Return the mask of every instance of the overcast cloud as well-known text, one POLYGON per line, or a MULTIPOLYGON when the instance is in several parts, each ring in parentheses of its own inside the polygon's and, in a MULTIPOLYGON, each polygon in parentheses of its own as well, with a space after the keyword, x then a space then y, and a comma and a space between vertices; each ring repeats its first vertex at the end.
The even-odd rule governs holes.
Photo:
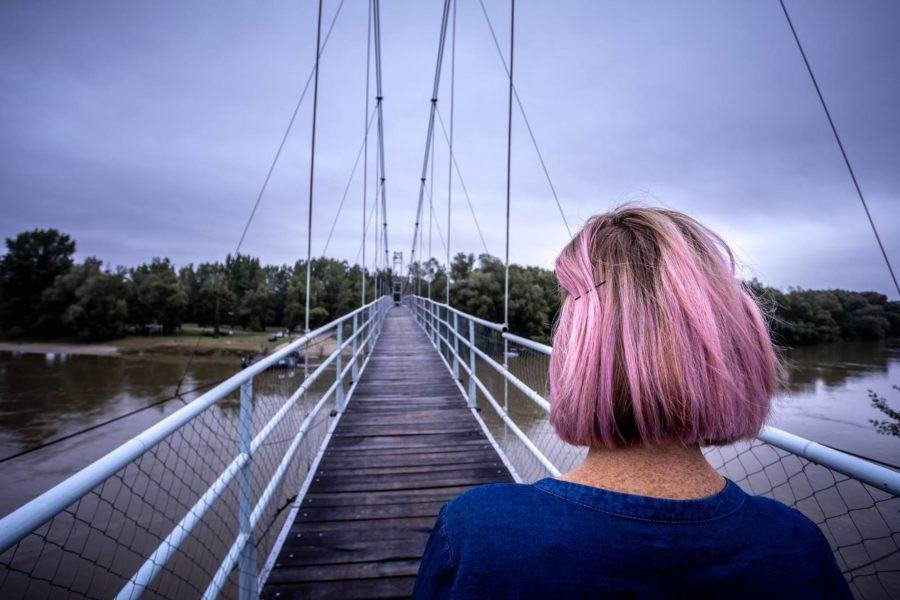
MULTIPOLYGON (((774 286, 867 288, 897 296, 777 2, 544 2, 521 0, 517 3, 516 83, 570 222, 576 227, 588 216, 627 200, 666 205, 687 212, 712 226, 732 242, 751 274, 774 286)), ((312 64, 315 41, 315 1, 263 3, 3 2, 0 12, 0 237, 35 227, 57 227, 76 237, 79 257, 95 255, 112 264, 130 265, 164 254, 179 264, 220 259, 233 249, 312 64)), ((853 162, 890 257, 900 263, 900 4, 887 0, 858 3, 791 0, 788 5, 853 162)), ((409 256, 442 4, 436 0, 382 0, 385 139, 390 249, 409 256)), ((506 79, 477 0, 458 0, 455 125, 457 158, 490 252, 502 256, 506 146, 506 79)), ((346 0, 322 60, 315 188, 313 251, 320 254, 363 135, 367 4, 361 0, 346 0)), ((311 95, 305 101, 242 250, 270 262, 291 262, 305 255, 311 95)), ((512 261, 548 266, 568 238, 519 114, 514 123, 512 261)), ((355 261, 360 248, 362 186, 360 168, 327 254, 355 261)), ((451 251, 483 251, 460 188, 454 183, 451 251)), ((447 150, 439 136, 436 153, 435 210, 446 230, 447 150)), ((508 45, 508 2, 485 0, 505 53, 508 45)), ((449 52, 438 105, 449 116, 449 52)), ((436 228, 432 236, 433 255, 444 256, 436 228)), ((327 0, 324 20, 327 25, 339 2, 327 0)))

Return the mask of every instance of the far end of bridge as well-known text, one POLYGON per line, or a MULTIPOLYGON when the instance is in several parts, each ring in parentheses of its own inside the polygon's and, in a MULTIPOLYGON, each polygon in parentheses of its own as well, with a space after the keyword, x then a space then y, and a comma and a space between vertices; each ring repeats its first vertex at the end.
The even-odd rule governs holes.
POLYGON ((261 595, 265 599, 402 597, 411 595, 419 561, 441 505, 475 485, 514 481, 512 476, 429 339, 405 308, 395 307, 390 310, 368 366, 362 374, 353 398, 337 424, 301 502, 293 515, 261 595))

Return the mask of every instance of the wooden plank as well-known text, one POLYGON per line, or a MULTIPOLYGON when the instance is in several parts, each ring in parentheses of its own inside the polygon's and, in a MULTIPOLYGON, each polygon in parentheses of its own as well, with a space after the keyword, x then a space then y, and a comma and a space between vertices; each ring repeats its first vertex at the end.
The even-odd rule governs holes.
POLYGON ((346 532, 363 531, 380 531, 393 534, 400 532, 421 529, 430 531, 435 521, 434 517, 405 517, 394 519, 357 520, 353 521, 328 521, 304 523, 296 521, 292 526, 291 535, 304 534, 312 535, 320 533, 338 531, 346 532))
POLYGON ((344 447, 329 447, 324 454, 330 458, 334 456, 341 457, 358 457, 365 456, 372 457, 405 455, 403 454, 419 455, 424 452, 437 453, 493 451, 491 444, 485 439, 482 443, 470 444, 463 446, 455 444, 442 444, 425 447, 402 447, 368 448, 360 449, 351 444, 344 447))
POLYGON ((362 437, 419 434, 456 433, 463 432, 471 432, 471 424, 466 422, 458 421, 453 423, 439 422, 406 423, 388 424, 361 424, 340 426, 334 431, 334 436, 341 437, 362 437))
POLYGON ((419 538, 384 540, 374 543, 370 540, 349 541, 338 543, 323 543, 288 548, 279 559, 278 567, 288 568, 323 565, 332 565, 340 563, 351 563, 411 560, 420 559, 428 537, 422 534, 419 538))
POLYGON ((310 492, 305 496, 301 506, 358 506, 412 502, 433 501, 447 501, 467 490, 469 486, 452 486, 448 487, 424 488, 409 490, 397 490, 377 492, 349 492, 345 491, 328 493, 324 492, 310 492))
POLYGON ((262 598, 361 598, 408 597, 411 593, 418 564, 436 516, 443 504, 476 484, 513 480, 472 414, 458 388, 429 341, 405 309, 394 308, 386 318, 383 333, 326 450, 262 592, 262 598))
POLYGON ((350 466, 343 466, 332 461, 329 462, 329 470, 318 469, 317 475, 327 476, 360 475, 402 474, 448 471, 458 470, 460 466, 465 465, 478 469, 496 467, 502 467, 500 460, 495 456, 477 454, 468 460, 456 454, 449 454, 450 459, 444 462, 430 461, 426 463, 415 463, 385 464, 371 463, 367 466, 356 465, 350 466))
POLYGON ((340 507, 330 506, 317 507, 303 506, 297 516, 297 522, 302 522, 374 519, 387 519, 401 517, 433 516, 437 514, 445 501, 427 502, 347 506, 340 507))
POLYGON ((409 597, 412 593, 415 579, 412 575, 405 577, 398 577, 333 581, 322 581, 307 583, 293 583, 286 585, 277 585, 267 586, 261 595, 264 600, 353 600, 409 597))
POLYGON ((431 523, 419 526, 361 529, 357 528, 352 530, 328 528, 316 530, 306 526, 298 528, 295 534, 287 537, 284 542, 284 549, 310 546, 333 545, 364 542, 394 540, 419 540, 424 544, 432 529, 431 523))
POLYGON ((404 560, 385 560, 373 562, 342 562, 324 565, 290 566, 281 564, 272 571, 268 580, 274 583, 322 581, 345 579, 361 579, 403 576, 415 576, 421 556, 409 557, 404 560))
POLYGON ((442 452, 426 452, 404 453, 356 454, 347 452, 330 454, 328 464, 330 469, 362 469, 398 466, 414 466, 423 467, 453 464, 466 464, 497 461, 499 458, 491 446, 486 446, 472 450, 464 450, 452 448, 442 452))
POLYGON ((464 465, 464 468, 440 471, 432 470, 422 472, 402 473, 396 467, 392 473, 367 474, 345 473, 330 474, 327 470, 324 474, 316 474, 309 491, 323 492, 328 490, 353 491, 369 490, 412 489, 420 487, 445 487, 449 485, 464 485, 469 481, 504 481, 505 468, 496 466, 464 465), (447 483, 448 481, 459 482, 461 483, 447 483))

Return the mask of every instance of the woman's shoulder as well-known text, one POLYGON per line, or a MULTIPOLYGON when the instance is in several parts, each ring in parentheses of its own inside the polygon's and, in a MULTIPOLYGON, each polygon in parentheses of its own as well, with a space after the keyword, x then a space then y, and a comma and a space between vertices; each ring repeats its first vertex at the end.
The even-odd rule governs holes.
POLYGON ((518 483, 493 483, 474 487, 461 494, 447 504, 448 510, 467 512, 483 510, 491 511, 500 506, 507 506, 537 500, 537 495, 533 485, 518 483))
POLYGON ((801 511, 772 498, 761 496, 748 496, 743 516, 743 520, 754 533, 755 537, 769 540, 773 544, 781 543, 781 550, 790 554, 809 557, 814 553, 826 556, 833 561, 830 544, 819 526, 801 511))
POLYGON ((493 483, 473 487, 447 503, 442 511, 442 517, 456 529, 464 529, 469 524, 481 528, 487 522, 496 523, 500 521, 508 522, 515 521, 517 516, 534 514, 534 510, 539 510, 544 499, 542 494, 531 485, 518 483, 493 483))
POLYGON ((764 526, 774 527, 820 540, 824 540, 821 530, 813 521, 799 510, 774 499, 763 496, 748 495, 746 505, 746 517, 764 526))

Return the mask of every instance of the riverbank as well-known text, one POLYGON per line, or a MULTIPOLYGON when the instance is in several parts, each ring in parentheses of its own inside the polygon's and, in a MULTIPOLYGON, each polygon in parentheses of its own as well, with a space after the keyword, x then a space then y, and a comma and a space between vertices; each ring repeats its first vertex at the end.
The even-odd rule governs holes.
MULTIPOLYGON (((275 330, 262 332, 236 331, 231 335, 212 336, 207 334, 201 336, 202 330, 194 325, 185 325, 180 333, 172 335, 158 334, 126 337, 101 343, 86 343, 71 339, 45 340, 22 339, 10 341, 0 341, 0 351, 31 354, 67 354, 91 356, 188 356, 193 354, 201 357, 224 358, 236 358, 248 355, 258 356, 270 354, 291 340, 287 337, 278 338, 275 342, 268 340, 275 330)), ((311 358, 325 356, 335 349, 335 341, 326 335, 315 342, 309 353, 311 358)))
POLYGON ((32 354, 73 354, 95 356, 109 356, 118 354, 118 347, 111 345, 89 344, 58 342, 0 342, 0 352, 8 352, 32 354))
POLYGON ((87 343, 69 338, 44 340, 34 339, 21 339, 0 341, 0 351, 36 354, 69 354, 94 356, 135 355, 187 356, 193 353, 199 356, 224 357, 236 357, 269 353, 286 342, 288 338, 280 338, 275 343, 267 340, 274 331, 257 332, 243 331, 236 331, 231 335, 221 335, 216 337, 206 334, 196 325, 185 325, 179 333, 170 335, 157 334, 151 335, 134 335, 99 343, 87 343))

